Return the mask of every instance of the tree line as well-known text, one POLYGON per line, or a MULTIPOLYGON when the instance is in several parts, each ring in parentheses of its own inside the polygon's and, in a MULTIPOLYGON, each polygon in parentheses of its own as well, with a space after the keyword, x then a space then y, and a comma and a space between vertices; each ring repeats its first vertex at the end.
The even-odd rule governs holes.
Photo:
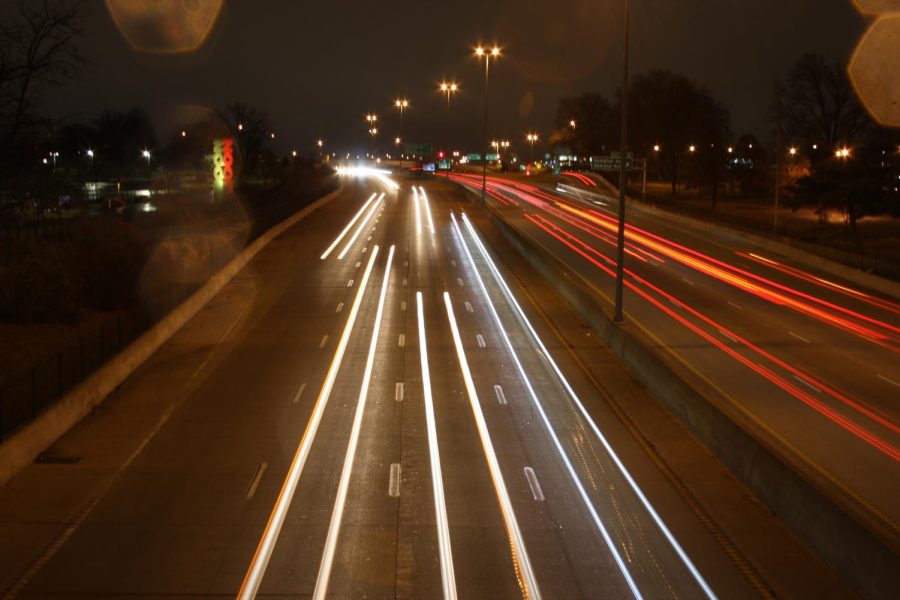
MULTIPOLYGON (((898 208, 897 181, 900 137, 897 131, 879 126, 867 113, 857 97, 843 64, 816 54, 805 54, 794 64, 785 78, 774 85, 768 117, 771 141, 764 144, 752 133, 733 134, 729 109, 704 86, 684 76, 667 70, 653 70, 634 77, 629 87, 629 149, 640 157, 646 157, 653 175, 670 184, 673 196, 681 184, 706 188, 715 208, 719 193, 726 188, 751 197, 772 193, 777 186, 787 203, 815 203, 823 212, 830 207, 845 211, 852 227, 859 216, 898 208)), ((619 148, 620 95, 612 99, 595 92, 559 100, 551 141, 577 155, 606 154, 619 148)))

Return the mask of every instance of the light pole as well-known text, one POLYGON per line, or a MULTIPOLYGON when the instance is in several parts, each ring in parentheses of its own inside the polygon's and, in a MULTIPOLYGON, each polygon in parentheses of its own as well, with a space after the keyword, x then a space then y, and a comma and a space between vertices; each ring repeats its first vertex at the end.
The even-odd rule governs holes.
POLYGON ((624 254, 625 240, 625 209, 627 176, 626 171, 627 149, 627 135, 629 68, 629 22, 630 0, 625 0, 624 7, 624 37, 623 60, 623 75, 621 117, 619 197, 616 275, 614 322, 621 323, 623 319, 624 254))
POLYGON ((370 113, 365 115, 365 118, 369 126, 368 132, 372 141, 373 151, 374 153, 374 140, 377 133, 377 128, 376 128, 378 116, 370 113))
MULTIPOLYGON (((450 108, 451 96, 459 91, 459 85, 455 82, 446 82, 446 81, 439 84, 439 91, 446 95, 447 103, 447 125, 448 131, 450 126, 450 108)), ((446 176, 449 177, 450 168, 448 168, 446 172, 446 176)), ((452 168, 452 159, 449 159, 449 164, 452 168)))
POLYGON ((146 158, 148 167, 149 169, 151 158, 151 154, 149 150, 145 148, 142 152, 142 157, 146 158))
MULTIPOLYGON (((395 100, 394 105, 400 112, 400 117, 399 136, 403 136, 403 117, 405 109, 409 108, 409 103, 408 99, 404 98, 399 98, 395 100)), ((402 170, 402 156, 400 162, 400 167, 402 170)))
POLYGON ((483 47, 479 46, 475 48, 475 56, 480 59, 484 58, 485 64, 484 106, 483 142, 484 144, 483 169, 482 194, 482 201, 486 202, 486 179, 488 144, 488 96, 489 82, 490 62, 491 58, 498 58, 501 52, 499 47, 495 46, 489 50, 483 47))
POLYGON ((530 162, 534 165, 534 144, 539 140, 538 134, 534 133, 528 133, 526 136, 527 141, 531 144, 531 151, 530 162))

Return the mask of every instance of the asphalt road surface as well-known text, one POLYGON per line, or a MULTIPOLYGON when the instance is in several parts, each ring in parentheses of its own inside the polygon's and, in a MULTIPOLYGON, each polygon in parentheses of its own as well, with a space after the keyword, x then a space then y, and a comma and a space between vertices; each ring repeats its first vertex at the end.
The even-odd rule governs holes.
POLYGON ((0 492, 0 586, 11 597, 246 597, 435 598, 760 597, 814 592, 818 597, 844 597, 844 587, 680 429, 617 367, 545 284, 521 285, 529 266, 509 255, 500 261, 458 186, 436 178, 348 177, 339 196, 270 244, 222 294, 127 382, 103 408, 60 442, 54 452, 79 454, 79 463, 32 465, 0 492), (625 424, 646 413, 652 426, 638 435, 625 424), (612 411, 605 399, 614 395, 624 402, 629 419, 612 411))
MULTIPOLYGON (((674 220, 665 213, 632 202, 628 220, 624 305, 627 319, 725 399, 731 409, 786 454, 795 457, 811 479, 825 481, 831 491, 866 509, 887 532, 900 533, 900 479, 897 475, 900 452, 900 308, 898 300, 803 266, 795 261, 731 236, 726 229, 674 220)), ((532 185, 529 180, 490 179, 491 201, 508 221, 581 273, 603 297, 613 298, 617 196, 601 182, 580 175, 562 176, 559 181, 570 186, 559 192, 554 185, 532 185)), ((461 176, 456 179, 480 191, 481 177, 461 176)))

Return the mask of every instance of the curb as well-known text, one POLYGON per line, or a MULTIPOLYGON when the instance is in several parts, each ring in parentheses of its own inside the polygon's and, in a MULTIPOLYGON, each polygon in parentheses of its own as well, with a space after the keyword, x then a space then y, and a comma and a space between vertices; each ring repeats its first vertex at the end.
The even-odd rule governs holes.
POLYGON ((192 318, 214 297, 269 243, 310 214, 334 198, 342 191, 342 186, 317 200, 261 235, 212 277, 198 290, 147 331, 24 427, 0 444, 0 488, 49 447, 86 416, 192 318))
POLYGON ((634 377, 680 422, 690 431, 817 554, 830 565, 862 596, 870 598, 893 598, 893 590, 900 589, 900 541, 895 530, 862 507, 841 489, 828 487, 824 474, 816 472, 794 455, 779 447, 778 442, 683 368, 661 355, 640 333, 613 321, 609 309, 584 279, 528 236, 509 224, 494 210, 480 206, 480 196, 463 187, 476 198, 475 203, 514 248, 543 276, 615 353, 634 377))

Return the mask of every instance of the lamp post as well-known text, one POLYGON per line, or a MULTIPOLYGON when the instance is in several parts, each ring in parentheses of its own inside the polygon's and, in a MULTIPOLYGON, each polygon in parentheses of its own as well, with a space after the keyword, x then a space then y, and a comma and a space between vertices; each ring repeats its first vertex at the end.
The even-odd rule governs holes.
POLYGON ((149 150, 145 148, 142 152, 142 157, 146 158, 148 167, 149 169, 151 158, 151 154, 149 150))
MULTIPOLYGON (((455 82, 446 82, 446 81, 439 84, 439 91, 446 95, 447 105, 448 130, 450 123, 450 116, 451 96, 459 91, 459 85, 455 82)), ((449 159, 449 164, 452 168, 452 159, 449 159)), ((446 174, 449 177, 450 168, 448 168, 446 174)))
POLYGON ((528 133, 526 136, 527 141, 531 144, 531 153, 530 162, 534 164, 534 144, 539 140, 538 134, 534 133, 528 133))
POLYGON ((625 220, 626 185, 627 181, 626 167, 627 153, 627 133, 629 69, 629 22, 630 0, 625 0, 624 11, 623 83, 622 88, 620 149, 619 198, 617 248, 615 303, 614 321, 618 323, 623 320, 623 294, 624 274, 625 220))
POLYGON ((484 107, 483 142, 484 146, 483 167, 482 194, 482 201, 486 202, 486 179, 488 144, 488 98, 489 80, 490 64, 491 58, 499 58, 501 52, 499 47, 494 46, 491 50, 478 45, 475 50, 475 56, 479 59, 484 59, 485 63, 484 107))
MULTIPOLYGON (((409 101, 405 98, 399 98, 395 100, 394 105, 400 112, 400 119, 399 134, 398 138, 403 135, 403 118, 404 112, 409 106, 409 101)), ((401 155, 400 163, 400 167, 402 170, 402 157, 401 155)))

